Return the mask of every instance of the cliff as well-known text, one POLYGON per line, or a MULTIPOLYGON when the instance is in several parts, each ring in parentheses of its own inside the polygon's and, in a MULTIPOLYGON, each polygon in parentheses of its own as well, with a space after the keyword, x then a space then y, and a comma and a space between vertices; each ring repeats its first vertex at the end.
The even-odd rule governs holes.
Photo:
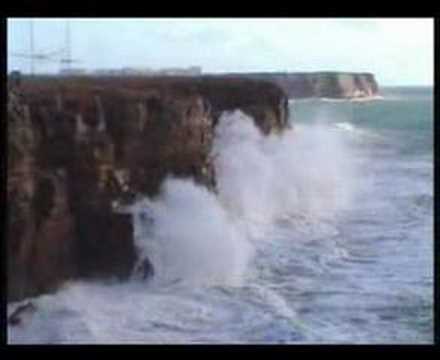
POLYGON ((40 78, 26 79, 19 85, 10 86, 8 93, 7 205, 8 273, 8 302, 54 290, 68 278, 89 277, 113 277, 124 278, 130 275, 137 258, 133 240, 133 226, 131 216, 114 210, 115 202, 130 202, 138 195, 156 196, 166 176, 189 177, 215 191, 215 175, 210 152, 215 126, 222 111, 239 108, 254 117, 256 123, 265 134, 287 127, 287 98, 279 87, 267 82, 247 79, 168 78, 40 78))
POLYGON ((220 76, 235 77, 240 77, 249 79, 269 81, 277 85, 285 91, 289 98, 309 98, 313 97, 334 98, 345 98, 349 99, 358 98, 365 98, 377 96, 379 92, 379 86, 373 74, 369 73, 329 72, 312 72, 310 73, 253 73, 231 74, 223 74, 220 76))

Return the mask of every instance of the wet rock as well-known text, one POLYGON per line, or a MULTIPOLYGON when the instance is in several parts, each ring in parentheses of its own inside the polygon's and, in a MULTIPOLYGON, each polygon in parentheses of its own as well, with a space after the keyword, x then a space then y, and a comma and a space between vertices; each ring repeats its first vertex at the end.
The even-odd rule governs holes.
MULTIPOLYGON (((190 178, 214 192, 216 184, 214 166, 210 154, 216 122, 223 111, 239 108, 254 117, 256 123, 264 133, 279 131, 287 126, 287 98, 277 86, 269 83, 245 79, 179 78, 23 78, 20 84, 8 91, 8 218, 7 222, 8 246, 8 300, 11 301, 54 290, 66 279, 80 277, 128 277, 138 260, 133 241, 133 220, 131 214, 114 211, 114 203, 129 205, 138 195, 156 197, 166 176, 190 178)), ((155 273, 150 263, 143 263, 143 273, 147 277, 155 273)))
POLYGON ((8 325, 15 326, 24 324, 23 323, 23 319, 28 317, 32 315, 36 310, 36 306, 31 302, 28 302, 24 304, 17 307, 11 314, 8 318, 8 325))
POLYGON ((147 256, 146 258, 142 260, 135 270, 135 275, 140 276, 143 280, 147 280, 154 276, 155 272, 154 267, 150 260, 149 260, 147 256))

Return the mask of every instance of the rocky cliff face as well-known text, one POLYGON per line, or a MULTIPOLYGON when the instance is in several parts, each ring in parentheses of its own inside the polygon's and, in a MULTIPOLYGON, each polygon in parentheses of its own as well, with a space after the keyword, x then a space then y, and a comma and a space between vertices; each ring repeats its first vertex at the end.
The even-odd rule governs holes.
POLYGON ((240 108, 254 117, 256 123, 264 133, 281 130, 287 126, 287 98, 279 88, 273 84, 249 80, 155 78, 85 79, 76 78, 52 79, 27 80, 18 88, 10 89, 8 96, 8 216, 7 220, 8 242, 8 300, 12 301, 52 290, 68 278, 75 277, 116 276, 122 279, 130 274, 137 258, 133 240, 132 216, 115 211, 115 203, 131 202, 136 195, 155 196, 166 176, 189 177, 215 191, 215 175, 210 153, 215 124, 222 111, 240 108))
POLYGON ((33 124, 29 107, 18 94, 10 92, 8 102, 8 150, 7 166, 8 170, 7 185, 7 227, 8 249, 8 299, 15 300, 27 296, 50 290, 73 273, 71 254, 74 240, 74 217, 69 206, 67 198, 67 180, 65 170, 58 168, 51 168, 38 161, 40 147, 42 142, 42 135, 33 124))
POLYGON ((316 72, 312 73, 251 73, 227 75, 233 77, 239 76, 245 78, 269 81, 279 86, 285 91, 289 98, 307 98, 314 97, 337 98, 365 98, 378 95, 379 89, 378 84, 373 74, 369 73, 328 72, 316 72))

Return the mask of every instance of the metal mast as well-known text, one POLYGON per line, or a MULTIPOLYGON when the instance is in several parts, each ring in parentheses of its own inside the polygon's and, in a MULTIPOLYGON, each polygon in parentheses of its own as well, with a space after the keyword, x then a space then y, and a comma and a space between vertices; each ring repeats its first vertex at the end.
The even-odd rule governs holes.
POLYGON ((30 74, 33 75, 34 75, 34 35, 33 20, 30 20, 30 24, 29 22, 30 28, 30 34, 29 32, 30 38, 30 74))
POLYGON ((67 69, 70 69, 70 63, 72 62, 71 55, 71 43, 70 30, 70 26, 69 21, 66 21, 66 65, 67 69))
POLYGON ((69 25, 68 20, 66 23, 66 34, 65 45, 61 49, 44 53, 35 53, 34 25, 34 21, 30 19, 29 24, 29 53, 25 53, 15 52, 10 55, 15 57, 19 57, 29 59, 29 71, 30 75, 34 75, 35 73, 36 60, 40 61, 49 62, 61 62, 61 67, 64 63, 69 70, 71 62, 79 62, 71 58, 71 37, 69 25))
POLYGON ((70 22, 66 20, 66 24, 65 43, 64 56, 61 60, 61 64, 63 65, 64 64, 65 65, 65 69, 69 71, 71 67, 71 64, 78 61, 71 58, 72 46, 71 41, 70 22))

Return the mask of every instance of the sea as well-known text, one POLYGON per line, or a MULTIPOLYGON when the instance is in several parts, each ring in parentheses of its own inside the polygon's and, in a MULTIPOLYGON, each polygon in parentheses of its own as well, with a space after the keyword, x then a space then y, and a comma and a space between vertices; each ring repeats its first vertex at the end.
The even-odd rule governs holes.
POLYGON ((131 278, 122 282, 115 279, 67 282, 58 292, 8 304, 8 315, 21 304, 31 301, 35 306, 35 312, 24 314, 21 325, 8 326, 8 343, 70 344, 427 344, 433 341, 433 87, 383 87, 379 98, 360 102, 324 99, 291 100, 289 104, 291 129, 281 134, 263 136, 255 126, 251 118, 239 110, 223 113, 217 127, 213 151, 218 183, 217 193, 210 192, 187 179, 169 178, 164 182, 160 196, 154 199, 143 198, 127 209, 135 218, 135 240, 139 253, 149 258, 156 272, 152 278, 144 279, 135 272, 131 278))

